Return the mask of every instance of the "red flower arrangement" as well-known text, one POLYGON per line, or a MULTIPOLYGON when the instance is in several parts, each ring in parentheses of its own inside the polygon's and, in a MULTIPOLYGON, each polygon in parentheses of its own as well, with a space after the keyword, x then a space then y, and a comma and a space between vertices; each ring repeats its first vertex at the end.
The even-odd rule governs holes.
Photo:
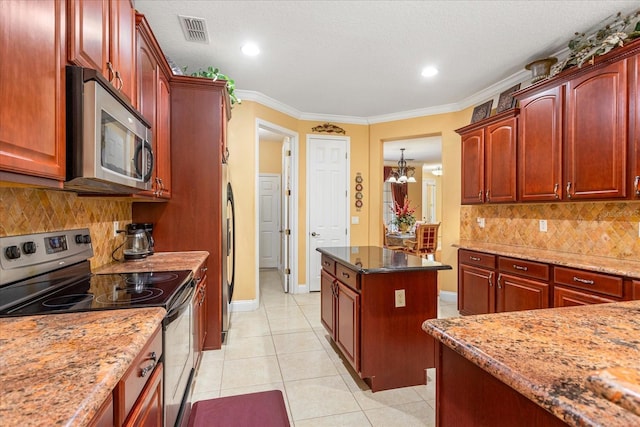
POLYGON ((392 221, 392 223, 397 225, 400 229, 404 228, 407 229, 411 227, 417 221, 413 215, 416 209, 410 206, 410 201, 406 196, 404 202, 402 206, 394 201, 394 207, 391 209, 395 216, 395 217, 392 221))

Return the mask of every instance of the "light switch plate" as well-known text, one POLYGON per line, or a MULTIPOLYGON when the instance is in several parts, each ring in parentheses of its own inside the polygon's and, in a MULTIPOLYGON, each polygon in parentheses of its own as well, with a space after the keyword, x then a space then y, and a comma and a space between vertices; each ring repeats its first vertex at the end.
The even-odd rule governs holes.
POLYGON ((401 307, 405 307, 406 305, 405 292, 404 288, 399 290, 395 290, 395 306, 396 308, 401 307))
POLYGON ((479 227, 482 228, 486 227, 485 226, 485 218, 477 218, 477 222, 479 227))
POLYGON ((539 228, 540 232, 547 232, 547 220, 539 220, 539 228))
POLYGON ((359 224, 359 216, 352 216, 351 219, 351 223, 354 224, 359 224))

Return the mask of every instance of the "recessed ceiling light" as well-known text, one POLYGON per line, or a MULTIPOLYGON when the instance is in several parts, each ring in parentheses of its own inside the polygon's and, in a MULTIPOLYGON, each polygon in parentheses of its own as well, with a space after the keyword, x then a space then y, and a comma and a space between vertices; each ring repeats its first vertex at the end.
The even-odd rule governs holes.
POLYGON ((242 51, 245 55, 250 56, 255 56, 259 54, 260 52, 258 46, 252 43, 247 43, 242 47, 242 51))
POLYGON ((421 75, 424 77, 432 77, 438 74, 438 72, 437 68, 430 66, 431 67, 426 67, 422 70, 421 75))

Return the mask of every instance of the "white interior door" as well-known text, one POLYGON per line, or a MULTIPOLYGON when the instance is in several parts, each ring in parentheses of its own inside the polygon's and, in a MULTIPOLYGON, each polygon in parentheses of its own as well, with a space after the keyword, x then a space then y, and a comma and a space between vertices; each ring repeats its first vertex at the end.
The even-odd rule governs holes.
POLYGON ((348 246, 348 183, 349 171, 347 155, 349 148, 349 138, 308 135, 307 140, 307 161, 308 181, 307 185, 308 225, 308 248, 307 252, 308 268, 308 282, 310 291, 320 291, 320 284, 321 254, 315 250, 319 247, 348 246))
POLYGON ((268 174, 260 174, 259 179, 259 234, 260 256, 259 262, 260 268, 277 268, 280 260, 280 202, 281 198, 280 193, 280 175, 268 174))
POLYGON ((288 137, 286 137, 282 146, 282 194, 281 231, 282 276, 282 284, 284 292, 289 292, 290 281, 291 277, 290 248, 291 229, 290 220, 290 207, 292 183, 291 176, 292 172, 291 168, 292 158, 291 145, 288 137))

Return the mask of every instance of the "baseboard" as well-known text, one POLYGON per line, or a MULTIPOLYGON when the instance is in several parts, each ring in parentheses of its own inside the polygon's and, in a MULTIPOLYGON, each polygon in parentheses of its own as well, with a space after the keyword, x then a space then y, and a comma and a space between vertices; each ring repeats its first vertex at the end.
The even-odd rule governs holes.
POLYGON ((457 292, 445 291, 440 291, 439 293, 439 297, 441 301, 446 302, 457 302, 457 298, 458 296, 457 292))
POLYGON ((229 308, 231 312, 244 312, 257 310, 259 307, 259 302, 255 299, 251 300, 232 301, 229 308))

